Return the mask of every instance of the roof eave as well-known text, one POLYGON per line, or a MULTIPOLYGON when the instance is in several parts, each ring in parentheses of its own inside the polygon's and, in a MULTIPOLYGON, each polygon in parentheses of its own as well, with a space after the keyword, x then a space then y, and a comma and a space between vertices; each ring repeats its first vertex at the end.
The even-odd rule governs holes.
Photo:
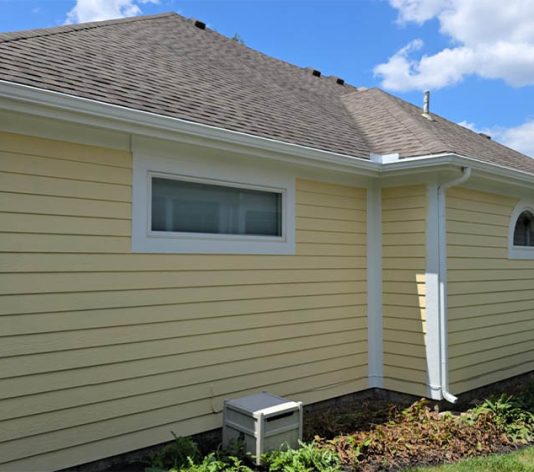
POLYGON ((366 159, 285 142, 185 120, 134 109, 6 81, 0 80, 0 109, 4 109, 72 122, 139 135, 190 143, 219 148, 225 145, 235 145, 257 155, 301 164, 306 163, 310 164, 317 163, 346 170, 357 170, 359 174, 377 177, 379 170, 379 165, 366 159))
POLYGON ((406 157, 394 162, 383 164, 380 170, 381 175, 388 175, 396 174, 398 175, 418 169, 419 170, 435 168, 456 167, 470 167, 480 176, 492 181, 503 181, 520 185, 532 185, 534 182, 534 174, 524 171, 484 161, 452 152, 422 156, 406 157))
POLYGON ((223 146, 232 146, 240 148, 259 157, 265 157, 298 164, 317 165, 366 176, 373 177, 455 167, 469 167, 494 179, 512 181, 521 185, 534 183, 534 174, 482 161, 453 153, 446 153, 424 156, 406 157, 394 162, 382 164, 357 157, 285 142, 185 120, 97 101, 7 81, 0 80, 0 109, 24 113, 134 134, 219 148, 223 146))

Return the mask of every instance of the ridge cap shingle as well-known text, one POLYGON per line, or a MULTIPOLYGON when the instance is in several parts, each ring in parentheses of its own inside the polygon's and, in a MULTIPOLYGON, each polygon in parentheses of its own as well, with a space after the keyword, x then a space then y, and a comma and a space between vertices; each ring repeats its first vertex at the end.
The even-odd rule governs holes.
POLYGON ((94 29, 102 27, 112 26, 118 24, 142 21, 148 21, 173 16, 179 16, 174 12, 164 12, 159 14, 136 16, 132 17, 103 20, 73 24, 68 24, 45 28, 40 28, 10 32, 0 32, 0 43, 46 36, 69 33, 79 31, 94 29))

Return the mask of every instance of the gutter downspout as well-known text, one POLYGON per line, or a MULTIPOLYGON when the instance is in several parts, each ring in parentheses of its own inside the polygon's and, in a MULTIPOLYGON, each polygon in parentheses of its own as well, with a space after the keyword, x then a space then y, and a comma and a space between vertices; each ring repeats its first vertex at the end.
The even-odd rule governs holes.
POLYGON ((440 383, 442 397, 447 401, 454 404, 458 399, 449 392, 448 377, 448 325, 447 288, 447 261, 446 206, 446 191, 450 188, 465 183, 471 176, 473 170, 469 167, 463 167, 461 176, 448 182, 438 185, 438 211, 439 265, 439 327, 440 361, 440 383))

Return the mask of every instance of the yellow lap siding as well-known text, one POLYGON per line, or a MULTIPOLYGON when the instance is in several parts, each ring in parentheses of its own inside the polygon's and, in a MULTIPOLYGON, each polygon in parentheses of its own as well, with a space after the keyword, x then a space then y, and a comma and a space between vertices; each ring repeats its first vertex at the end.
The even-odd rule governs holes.
POLYGON ((57 469, 169 440, 171 430, 178 434, 191 434, 220 426, 222 399, 263 390, 311 402, 367 388, 366 190, 322 182, 297 179, 297 254, 293 256, 158 254, 131 254, 131 160, 129 153, 0 132, 0 317, 0 420, 4 420, 0 438, 0 470, 57 469))
POLYGON ((449 341, 450 384, 453 392, 458 393, 532 370, 534 362, 534 261, 508 259, 508 224, 517 200, 506 196, 476 191, 464 188, 453 188, 448 193, 447 202, 449 341))
POLYGON ((425 331, 425 302, 426 226, 426 188, 421 186, 387 188, 382 190, 383 298, 384 353, 384 388, 419 395, 426 394, 426 360, 424 335, 425 331))

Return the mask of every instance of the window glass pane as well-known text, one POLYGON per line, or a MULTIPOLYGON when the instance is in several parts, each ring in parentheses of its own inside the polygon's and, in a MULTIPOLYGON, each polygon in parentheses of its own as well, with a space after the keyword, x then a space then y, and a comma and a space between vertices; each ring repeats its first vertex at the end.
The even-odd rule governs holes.
POLYGON ((516 223, 514 231, 514 246, 534 246, 534 215, 528 211, 524 211, 519 217, 516 223))
POLYGON ((152 178, 152 231, 161 231, 222 234, 237 234, 275 236, 281 236, 281 207, 282 197, 281 193, 244 189, 215 185, 159 178, 152 178))

